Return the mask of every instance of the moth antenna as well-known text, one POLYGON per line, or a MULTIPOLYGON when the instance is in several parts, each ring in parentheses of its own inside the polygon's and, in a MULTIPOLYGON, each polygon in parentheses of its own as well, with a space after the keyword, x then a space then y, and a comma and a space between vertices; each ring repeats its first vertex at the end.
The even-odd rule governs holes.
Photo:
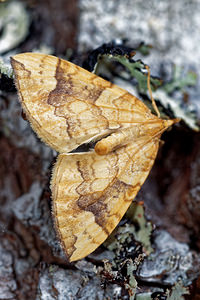
POLYGON ((154 109, 158 117, 160 118, 160 113, 158 109, 155 101, 153 97, 151 88, 150 79, 150 70, 149 66, 145 65, 145 67, 147 70, 148 71, 147 84, 148 89, 152 103, 154 109))

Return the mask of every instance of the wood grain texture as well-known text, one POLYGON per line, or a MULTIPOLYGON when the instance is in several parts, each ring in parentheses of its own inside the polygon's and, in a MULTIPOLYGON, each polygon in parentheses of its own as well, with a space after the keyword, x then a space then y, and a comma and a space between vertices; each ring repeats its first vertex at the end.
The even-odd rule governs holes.
POLYGON ((15 55, 11 61, 15 73, 16 83, 23 108, 33 128, 42 140, 60 153, 53 171, 51 186, 53 201, 53 208, 56 227, 69 261, 77 260, 86 256, 96 249, 108 236, 118 224, 149 173, 155 159, 158 149, 160 136, 167 128, 173 124, 173 120, 163 120, 153 115, 147 107, 138 99, 119 87, 69 62, 49 55, 29 53, 15 55), (67 153, 84 143, 95 139, 99 140, 95 147, 95 151, 79 154, 67 153))

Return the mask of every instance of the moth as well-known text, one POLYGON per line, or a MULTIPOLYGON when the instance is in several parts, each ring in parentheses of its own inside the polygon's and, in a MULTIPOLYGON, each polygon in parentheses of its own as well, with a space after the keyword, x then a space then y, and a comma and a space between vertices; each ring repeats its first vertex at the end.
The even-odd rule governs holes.
POLYGON ((33 129, 43 141, 59 153, 52 175, 51 184, 53 211, 55 218, 55 225, 65 252, 70 262, 78 260, 88 255, 103 243, 120 221, 148 175, 155 160, 161 135, 167 128, 177 121, 175 120, 164 120, 155 115, 137 98, 118 86, 99 77, 72 63, 50 55, 31 53, 21 53, 11 58, 11 63, 14 70, 15 80, 21 104, 33 129), (82 153, 69 153, 79 146, 90 141, 97 141, 94 150, 82 153))

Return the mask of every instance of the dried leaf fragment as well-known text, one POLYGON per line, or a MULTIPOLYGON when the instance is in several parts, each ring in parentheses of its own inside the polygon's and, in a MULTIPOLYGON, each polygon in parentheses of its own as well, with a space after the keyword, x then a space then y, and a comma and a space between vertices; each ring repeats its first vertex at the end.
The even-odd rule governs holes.
POLYGON ((51 186, 53 198, 53 208, 56 226, 65 251, 70 261, 74 261, 85 257, 97 248, 108 236, 118 224, 148 175, 154 162, 158 149, 160 136, 167 128, 177 121, 175 120, 163 120, 152 114, 148 108, 138 99, 121 88, 67 61, 48 55, 32 53, 17 54, 11 59, 21 103, 26 114, 33 128, 41 139, 60 153, 53 171, 51 186), (83 143, 99 139, 94 151, 74 154, 68 152, 75 149, 83 143))

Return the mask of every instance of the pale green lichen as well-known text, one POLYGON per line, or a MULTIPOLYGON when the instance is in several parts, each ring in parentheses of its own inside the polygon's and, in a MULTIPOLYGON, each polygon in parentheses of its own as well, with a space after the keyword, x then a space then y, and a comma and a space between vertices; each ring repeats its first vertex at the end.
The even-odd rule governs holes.
POLYGON ((190 294, 188 288, 187 288, 183 286, 181 281, 178 281, 172 288, 171 290, 167 290, 166 293, 167 299, 165 300, 184 300, 185 298, 184 299, 183 295, 190 294))
MULTIPOLYGON (((147 71, 145 68, 145 64, 140 60, 135 61, 125 56, 117 55, 106 54, 101 56, 101 64, 102 62, 102 57, 105 61, 107 59, 113 61, 119 62, 121 64, 125 67, 125 71, 122 70, 119 75, 127 79, 135 78, 137 80, 138 84, 138 88, 140 93, 146 94, 148 89, 147 86, 147 71), (128 69, 128 74, 127 72, 128 69)), ((151 83, 151 88, 153 89, 158 87, 162 84, 161 80, 157 78, 151 77, 150 81, 151 83)))
POLYGON ((173 71, 173 75, 171 80, 169 81, 171 82, 166 83, 162 86, 162 90, 163 90, 168 94, 172 93, 173 92, 177 89, 183 91, 184 91, 185 88, 189 86, 195 86, 197 83, 197 75, 195 72, 191 71, 188 71, 183 77, 183 68, 179 66, 175 65, 174 64, 173 71))
POLYGON ((3 60, 0 59, 0 77, 1 79, 1 74, 3 74, 10 78, 13 78, 14 76, 14 74, 12 68, 7 66, 3 61, 3 60))
POLYGON ((142 55, 146 56, 150 54, 150 50, 152 49, 152 45, 146 44, 142 42, 136 49, 138 53, 139 51, 142 55))
POLYGON ((188 105, 183 103, 182 100, 178 99, 175 100, 171 95, 175 90, 180 90, 178 91, 184 92, 186 87, 191 86, 195 86, 197 83, 197 74, 191 71, 188 71, 183 77, 183 68, 182 68, 178 66, 174 66, 173 75, 171 80, 163 85, 154 92, 153 93, 153 97, 160 102, 160 103, 166 110, 169 109, 172 111, 175 118, 179 118, 183 120, 189 127, 196 131, 199 131, 200 129, 199 125, 197 125, 197 116, 196 118, 194 111, 193 113, 194 108, 192 105, 188 105))
POLYGON ((128 281, 125 285, 125 287, 128 291, 130 300, 134 300, 135 298, 136 293, 138 284, 136 280, 134 275, 134 271, 136 271, 139 263, 134 261, 133 263, 132 259, 129 259, 127 263, 127 275, 129 280, 128 281))
POLYGON ((142 244, 144 252, 148 255, 154 250, 151 246, 151 236, 153 228, 152 223, 146 220, 145 215, 144 207, 142 203, 133 202, 128 210, 126 214, 131 221, 131 223, 127 223, 116 228, 113 232, 108 238, 104 244, 109 250, 114 251, 118 255, 121 250, 125 247, 125 245, 131 242, 133 238, 138 242, 142 244))
MULTIPOLYGON (((162 299, 170 300, 182 300, 186 299, 182 296, 186 295, 188 295, 190 294, 188 288, 184 287, 181 282, 182 281, 178 281, 171 289, 167 289, 165 293, 164 290, 159 288, 155 289, 153 289, 154 291, 155 292, 159 293, 160 291, 161 295, 162 293, 162 299)), ((157 297, 156 298, 152 298, 152 290, 151 292, 139 293, 136 294, 134 298, 131 299, 135 300, 148 300, 157 299, 161 299, 161 298, 157 297)))
POLYGON ((25 9, 25 7, 23 3, 18 1, 9 1, 4 3, 0 3, 0 29, 2 33, 1 32, 0 45, 0 53, 3 53, 12 49, 19 45, 25 38, 27 36, 30 22, 30 18, 27 13, 25 9))
POLYGON ((149 293, 145 293, 137 294, 135 298, 137 300, 152 300, 151 294, 152 294, 150 291, 149 293))
POLYGON ((159 101, 161 105, 161 107, 159 104, 159 109, 161 112, 161 116, 166 114, 162 112, 162 107, 166 109, 167 110, 171 110, 173 113, 174 118, 179 118, 184 121, 186 125, 196 131, 200 131, 200 127, 198 124, 198 120, 196 115, 193 111, 193 106, 187 106, 183 107, 180 100, 175 101, 173 97, 169 96, 164 90, 160 89, 156 90, 158 91, 153 92, 153 95, 154 99, 159 101))
MULTIPOLYGON (((127 223, 124 225, 117 227, 104 244, 107 248, 115 253, 115 259, 107 267, 107 271, 111 272, 113 267, 119 269, 119 265, 122 269, 122 265, 126 265, 126 271, 127 273, 125 277, 126 281, 124 285, 129 294, 129 299, 134 300, 136 295, 138 285, 135 277, 135 273, 138 267, 144 259, 145 254, 140 254, 133 259, 124 259, 119 255, 123 252, 128 250, 129 246, 133 247, 134 243, 134 239, 138 242, 142 244, 144 251, 148 254, 152 252, 152 250, 150 238, 152 230, 152 226, 151 223, 146 221, 144 213, 144 208, 142 203, 138 203, 134 202, 129 209, 127 213, 127 217, 133 222, 131 224, 127 223)), ((135 246, 135 253, 137 253, 137 246, 135 246)))
POLYGON ((118 265, 115 264, 114 261, 103 260, 104 266, 102 267, 98 267, 97 270, 97 274, 98 274, 108 282, 110 281, 113 283, 120 284, 120 286, 124 286, 124 287, 127 291, 129 295, 129 300, 134 300, 137 292, 138 292, 138 285, 137 281, 135 277, 135 273, 139 265, 143 259, 143 257, 140 253, 134 260, 130 258, 128 259, 124 259, 118 262, 118 265), (122 277, 122 269, 124 274, 122 277))
POLYGON ((152 223, 146 220, 145 214, 144 207, 143 203, 139 202, 140 203, 134 202, 133 202, 128 210, 126 214, 128 217, 133 223, 133 224, 137 224, 137 231, 134 225, 133 228, 132 232, 136 241, 140 242, 143 246, 145 252, 149 255, 153 250, 151 246, 151 236, 153 228, 152 223))

